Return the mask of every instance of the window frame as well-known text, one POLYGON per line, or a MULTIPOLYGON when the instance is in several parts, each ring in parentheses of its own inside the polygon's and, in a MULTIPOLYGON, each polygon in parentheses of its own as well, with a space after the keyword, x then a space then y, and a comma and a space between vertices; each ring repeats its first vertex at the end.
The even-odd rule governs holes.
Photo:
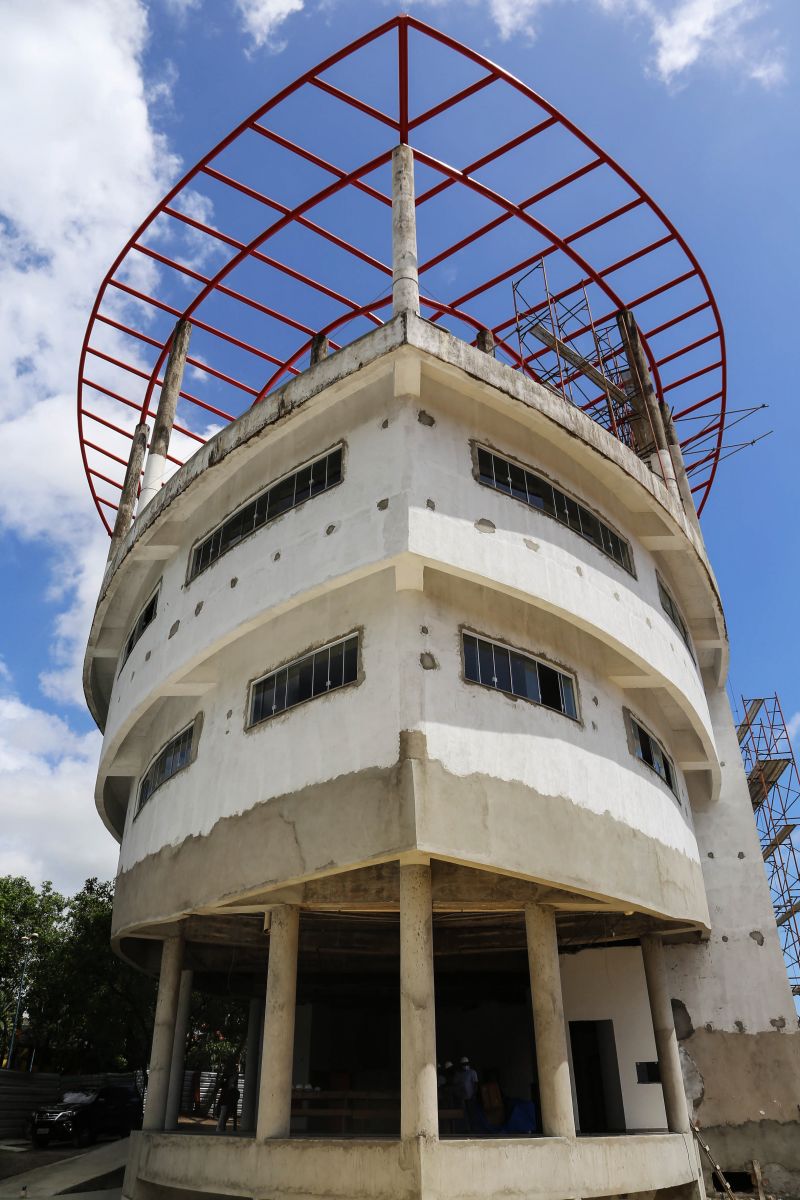
POLYGON ((122 645, 118 673, 122 671, 138 643, 146 631, 155 621, 158 615, 158 601, 162 583, 160 578, 149 594, 147 599, 138 612, 136 618, 132 623, 127 632, 122 645), (137 636, 136 631, 140 621, 151 604, 155 599, 156 605, 152 618, 139 631, 137 636))
POLYGON ((324 450, 302 461, 294 467, 253 492, 245 499, 193 542, 189 552, 185 582, 186 587, 212 567, 228 553, 262 530, 268 527, 287 513, 297 511, 311 500, 330 492, 344 481, 347 452, 347 442, 343 439, 334 443, 324 450), (218 533, 228 524, 249 507, 256 504, 274 488, 334 454, 337 450, 341 452, 341 465, 339 479, 320 491, 301 500, 252 528, 232 544, 219 550, 215 557, 199 570, 194 571, 195 556, 200 548, 218 533))
POLYGON ((678 780, 678 774, 674 758, 667 751, 661 739, 654 734, 645 722, 626 707, 623 711, 628 739, 628 746, 632 757, 639 762, 662 782, 682 807, 682 800, 678 780), (653 765, 652 765, 636 750, 640 743, 637 730, 641 731, 655 746, 668 766, 671 782, 653 765))
POLYGON ((664 580, 660 573, 656 571, 657 588, 662 609, 681 638, 693 662, 697 665, 697 661, 688 625, 679 606, 676 601, 673 593, 664 580), (674 611, 674 613, 670 611, 665 602, 665 597, 674 611))
POLYGON ((196 714, 165 742, 151 758, 139 777, 136 789, 136 806, 133 819, 136 820, 161 787, 180 774, 193 764, 197 756, 199 740, 203 724, 203 712, 196 714), (142 787, 149 772, 162 755, 189 730, 193 731, 187 759, 180 767, 158 783, 150 792, 146 799, 142 800, 142 787))
POLYGON ((265 727, 280 717, 293 712, 316 700, 360 685, 365 677, 362 658, 363 636, 363 626, 356 626, 346 633, 329 639, 285 660, 252 678, 248 683, 246 691, 244 732, 248 733, 265 727), (308 696, 257 720, 253 719, 255 692, 256 687, 279 673, 299 664, 339 645, 344 645, 354 638, 356 639, 356 664, 355 677, 329 690, 308 696))
POLYGON ((541 514, 574 533, 634 579, 638 579, 632 545, 607 518, 590 505, 579 499, 538 468, 525 463, 510 454, 492 447, 490 443, 472 439, 470 444, 473 467, 473 477, 478 484, 522 504, 526 510, 541 514), (553 511, 531 504, 528 500, 482 481, 478 455, 480 450, 502 460, 521 471, 535 477, 554 490, 553 511), (595 541, 569 521, 570 504, 578 508, 578 520, 581 509, 600 524, 600 541, 595 541), (624 548, 628 565, 619 561, 604 546, 603 530, 614 536, 624 548), (559 507, 558 496, 562 499, 567 519, 562 519, 558 514, 559 507))
POLYGON ((542 654, 523 649, 508 642, 504 639, 481 633, 471 626, 461 624, 459 628, 459 647, 461 662, 461 682, 503 695, 514 701, 520 701, 563 717, 583 727, 581 712, 580 695, 577 673, 560 663, 555 662, 542 654), (509 655, 516 654, 529 661, 536 664, 538 678, 538 667, 542 666, 558 675, 559 679, 559 692, 563 702, 564 695, 562 678, 567 678, 571 684, 575 712, 574 716, 562 707, 558 709, 528 696, 471 678, 467 673, 464 639, 465 635, 508 651, 509 655))

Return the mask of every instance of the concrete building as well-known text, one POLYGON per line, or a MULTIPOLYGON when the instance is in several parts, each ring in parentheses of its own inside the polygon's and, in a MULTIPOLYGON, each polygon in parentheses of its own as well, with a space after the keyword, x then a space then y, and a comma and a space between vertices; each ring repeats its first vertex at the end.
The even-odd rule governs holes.
MULTIPOLYGON (((728 648, 722 605, 675 447, 656 405, 655 448, 642 455, 549 387, 419 316, 412 153, 402 145, 393 154, 393 314, 380 326, 301 372, 215 435, 160 487, 171 424, 168 384, 161 390, 166 442, 151 441, 150 497, 127 529, 144 447, 140 436, 86 653, 85 695, 104 736, 96 796, 101 817, 121 845, 113 928, 117 952, 160 979, 144 1130, 133 1137, 124 1194, 134 1199, 166 1196, 475 1198, 702 1194, 703 1177, 689 1118, 696 1115, 724 1170, 751 1172, 754 1158, 770 1193, 800 1195, 800 1042, 725 688, 728 648), (242 1137, 215 1138, 174 1131, 191 986, 231 988, 250 999, 242 1137), (484 1089, 464 1122, 459 1098, 441 1086, 436 1064, 468 1054, 484 1089)), ((178 391, 186 340, 178 334, 170 361, 178 391)))

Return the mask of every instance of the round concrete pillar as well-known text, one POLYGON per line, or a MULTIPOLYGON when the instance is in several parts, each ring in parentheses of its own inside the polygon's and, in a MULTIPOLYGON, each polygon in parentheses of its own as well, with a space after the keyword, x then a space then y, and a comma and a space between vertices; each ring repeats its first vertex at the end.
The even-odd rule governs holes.
POLYGON ((163 940, 162 955, 147 1087, 147 1095, 142 1128, 146 1130, 161 1130, 165 1128, 170 1075, 180 988, 183 951, 183 938, 181 934, 163 940))
POLYGON ((249 1005, 244 1078, 240 1127, 244 1131, 252 1131, 255 1127, 255 1120, 259 1081, 259 1043, 261 1032, 261 1021, 264 1005, 260 997, 251 998, 249 1005))
POLYGON ((400 145, 394 149, 392 157, 392 236, 393 258, 393 315, 405 312, 419 313, 419 294, 414 181, 414 153, 408 145, 400 145))
POLYGON ((400 976, 401 998, 401 1134, 403 1138, 417 1137, 438 1138, 438 1097, 437 1084, 431 879, 430 865, 400 865, 400 976))
POLYGON ((641 947, 651 1012, 668 1127, 671 1132, 684 1133, 689 1131, 689 1116, 681 1069, 677 1038, 667 986, 663 960, 663 948, 659 938, 650 936, 641 938, 641 947))
POLYGON ((268 970, 257 1130, 257 1138, 287 1138, 290 1131, 298 945, 299 937, 299 909, 292 905, 282 905, 273 909, 271 917, 268 970))
POLYGON ((170 1072, 169 1087, 165 1121, 165 1130, 177 1129, 184 1076, 185 1047, 189 1020, 193 977, 193 970, 183 970, 181 974, 170 1072))
POLYGON ((539 1086, 543 1133, 548 1136, 574 1137, 576 1132, 573 1107, 554 911, 538 905, 528 905, 525 909, 525 917, 539 1086))

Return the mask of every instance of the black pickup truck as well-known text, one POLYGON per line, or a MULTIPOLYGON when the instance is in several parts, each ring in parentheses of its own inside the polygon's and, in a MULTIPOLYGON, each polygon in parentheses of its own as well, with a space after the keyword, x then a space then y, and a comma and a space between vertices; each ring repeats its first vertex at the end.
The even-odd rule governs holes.
POLYGON ((127 1136, 132 1130, 142 1128, 142 1099, 134 1085, 110 1085, 104 1087, 65 1091, 57 1103, 40 1108, 32 1113, 30 1123, 31 1140, 35 1146, 43 1146, 56 1141, 72 1141, 77 1147, 93 1143, 100 1134, 127 1136))

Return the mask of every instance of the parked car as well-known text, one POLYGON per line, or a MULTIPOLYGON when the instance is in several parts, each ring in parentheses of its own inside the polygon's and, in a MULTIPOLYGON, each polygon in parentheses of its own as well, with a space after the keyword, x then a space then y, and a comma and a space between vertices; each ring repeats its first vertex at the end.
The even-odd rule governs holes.
POLYGON ((71 1140, 75 1146, 89 1145, 101 1134, 128 1135, 132 1130, 141 1128, 143 1111, 142 1099, 134 1085, 112 1085, 104 1087, 65 1091, 58 1102, 34 1111, 31 1117, 31 1140, 35 1146, 42 1146, 55 1141, 71 1140))

